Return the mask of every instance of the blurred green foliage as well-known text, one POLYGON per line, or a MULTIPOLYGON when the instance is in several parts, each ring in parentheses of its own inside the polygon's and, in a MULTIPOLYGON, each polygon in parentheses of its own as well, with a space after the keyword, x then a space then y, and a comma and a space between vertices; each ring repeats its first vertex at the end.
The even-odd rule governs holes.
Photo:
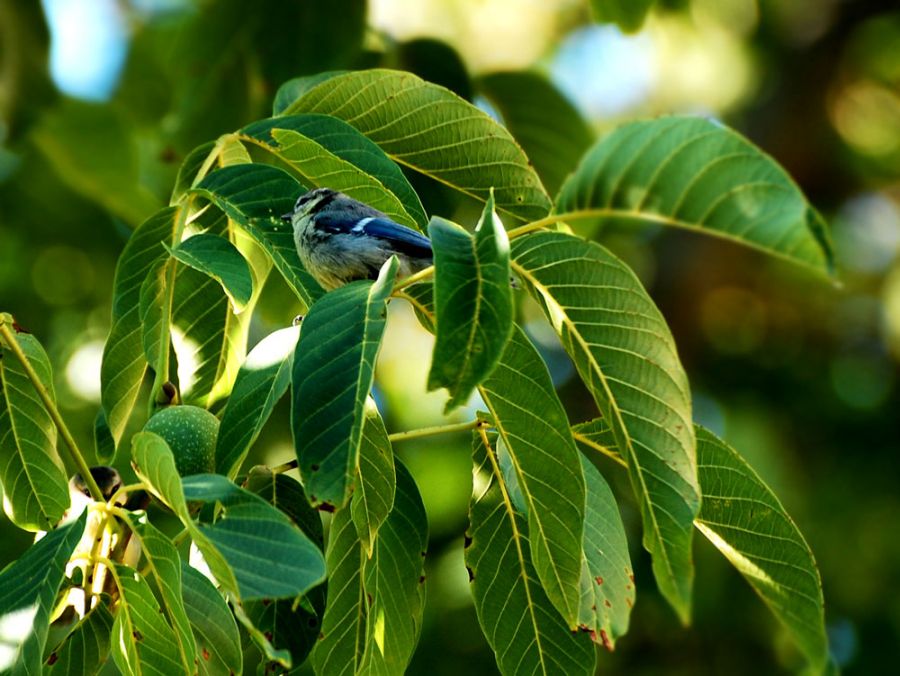
MULTIPOLYGON (((900 463, 898 362, 900 350, 900 14, 890 1, 752 0, 661 2, 638 35, 626 38, 607 26, 593 34, 607 60, 559 63, 566 44, 591 21, 587 2, 559 0, 528 9, 514 2, 363 0, 241 2, 237 0, 107 0, 119 17, 128 57, 108 99, 77 100, 56 89, 48 67, 49 48, 64 35, 50 32, 43 11, 58 1, 0 0, 0 306, 44 343, 54 366, 59 398, 79 443, 90 448, 99 387, 99 356, 108 329, 114 264, 132 229, 167 199, 179 165, 193 147, 268 114, 277 85, 292 77, 332 69, 384 66, 406 68, 483 104, 503 119, 503 102, 533 76, 497 75, 504 71, 556 72, 563 65, 579 74, 584 92, 565 91, 585 111, 587 92, 607 80, 638 92, 621 108, 590 121, 591 133, 602 133, 622 118, 666 112, 699 112, 722 117, 781 162, 833 225, 842 284, 834 287, 756 253, 686 233, 608 228, 595 235, 637 269, 672 327, 686 370, 691 374, 697 419, 737 446, 783 501, 810 542, 822 572, 833 655, 848 674, 881 673, 900 643, 900 463), (649 71, 644 85, 636 87, 637 65, 621 57, 635 52, 649 71)), ((654 589, 648 557, 639 546, 639 518, 621 472, 605 472, 621 499, 639 590, 630 633, 600 660, 604 673, 777 673, 795 668, 798 658, 751 590, 703 538, 698 538, 695 627, 683 631, 654 589)), ((410 673, 495 673, 494 660, 478 629, 460 553, 471 470, 467 436, 398 444, 424 495, 431 529, 426 626, 410 673)), ((393 307, 376 387, 390 431, 440 422, 443 394, 423 394, 431 341, 400 306, 393 307)), ((584 420, 597 413, 559 346, 535 325, 534 332, 568 409, 584 420)), ((262 295, 250 342, 289 322, 300 308, 274 275, 262 295)), ((283 462, 292 455, 286 401, 281 401, 252 451, 259 462, 283 462)), ((429 213, 472 220, 472 206, 411 175, 429 213)), ((3 521, 0 566, 24 551, 30 538, 3 521)), ((548 101, 535 98, 535 112, 545 116, 548 101)))

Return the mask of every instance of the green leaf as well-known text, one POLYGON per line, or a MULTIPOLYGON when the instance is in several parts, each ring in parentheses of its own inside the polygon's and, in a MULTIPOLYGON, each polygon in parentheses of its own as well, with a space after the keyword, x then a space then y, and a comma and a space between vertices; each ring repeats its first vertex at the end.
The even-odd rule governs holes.
POLYGON ((587 494, 584 539, 584 557, 582 569, 582 601, 579 616, 579 626, 589 631, 593 640, 611 651, 614 647, 615 641, 627 632, 631 610, 635 600, 635 585, 625 532, 614 496, 599 470, 582 455, 581 460, 586 482, 587 494))
POLYGON ((273 103, 273 116, 287 115, 287 110, 295 101, 318 85, 337 76, 345 74, 347 70, 332 70, 290 79, 282 84, 277 91, 273 103))
POLYGON ((286 391, 290 383, 294 351, 300 331, 299 327, 289 327, 272 333, 257 344, 247 357, 238 373, 227 404, 223 412, 216 447, 216 466, 217 472, 234 478, 250 449, 269 417, 276 403, 286 391))
POLYGON ((201 674, 213 676, 228 676, 241 673, 243 660, 240 648, 240 637, 235 620, 223 597, 210 581, 199 571, 181 562, 183 599, 185 609, 193 630, 201 674))
POLYGON ((120 672, 128 676, 150 675, 157 674, 164 676, 183 672, 184 666, 181 662, 175 633, 165 620, 160 607, 147 581, 136 571, 128 566, 116 564, 116 578, 121 597, 116 611, 111 637, 111 650, 113 659, 120 672))
POLYGON ((594 135, 590 127, 572 103, 543 75, 530 71, 492 73, 481 77, 475 82, 479 90, 499 112, 504 124, 532 161, 547 190, 552 194, 556 192, 593 142, 594 135))
POLYGON ((434 297, 436 316, 436 339, 427 386, 430 391, 445 386, 451 395, 446 407, 446 412, 466 403, 475 387, 491 375, 501 356, 513 329, 513 300, 510 282, 510 255, 509 242, 502 224, 494 211, 490 197, 473 236, 457 225, 439 218, 433 219, 429 225, 435 262, 434 297))
POLYGON ((588 634, 571 631, 540 584, 533 564, 529 534, 534 531, 523 514, 514 508, 496 458, 476 433, 473 446, 473 494, 469 509, 469 527, 467 532, 465 556, 470 575, 472 592, 479 621, 488 643, 494 651, 501 674, 594 674, 596 655, 588 634))
POLYGON ((832 271, 833 255, 826 225, 820 215, 809 205, 799 188, 777 163, 737 133, 711 120, 686 117, 669 117, 625 124, 604 137, 591 149, 562 188, 556 202, 557 214, 572 214, 573 218, 593 217, 677 226, 730 239, 823 273, 832 271))
POLYGON ((823 672, 828 659, 828 644, 824 620, 824 606, 820 577, 811 550, 799 530, 778 499, 743 458, 724 442, 706 429, 696 426, 699 476, 703 493, 703 507, 695 525, 747 580, 782 624, 807 658, 812 672, 823 672))
MULTIPOLYGON (((57 523, 69 505, 68 483, 63 464, 56 450, 57 429, 21 362, 8 346, 0 338, 0 483, 2 483, 4 511, 13 523, 26 530, 34 531, 45 530, 57 523)), ((28 333, 15 333, 15 341, 51 397, 55 401, 51 366, 46 353, 36 338, 28 333)))
POLYGON ((310 114, 278 117, 253 123, 241 131, 242 138, 259 145, 297 174, 303 184, 318 187, 328 187, 338 190, 383 212, 397 222, 419 229, 423 227, 427 219, 419 198, 398 166, 374 143, 346 122, 330 116, 310 114))
POLYGON ((667 324, 633 272, 603 247, 566 234, 543 232, 513 240, 513 270, 543 308, 606 420, 610 421, 618 450, 627 460, 632 486, 641 508, 645 546, 653 556, 653 569, 660 589, 685 624, 689 619, 693 568, 691 554, 692 523, 700 504, 689 386, 667 324))
POLYGON ((268 165, 253 164, 227 167, 211 173, 192 191, 209 199, 242 227, 261 245, 289 286, 308 307, 323 293, 322 289, 303 268, 296 251, 292 226, 281 221, 280 216, 291 211, 296 198, 305 189, 285 171, 268 165))
MULTIPOLYGON (((174 282, 174 277, 170 280, 170 258, 160 258, 151 267, 140 289, 140 301, 138 306, 141 332, 141 343, 145 359, 153 368, 157 367, 160 352, 164 345, 169 349, 169 341, 171 306, 171 296, 167 292, 167 285, 174 282)), ((123 342, 123 347, 128 345, 123 342)))
POLYGON ((578 452, 570 434, 566 414, 554 390, 544 362, 521 329, 516 328, 496 369, 480 390, 515 469, 519 488, 526 503, 531 557, 539 580, 551 602, 571 629, 576 627, 580 602, 579 582, 581 574, 582 545, 585 502, 585 483, 578 452))
POLYGON ((224 517, 212 525, 199 523, 199 528, 224 557, 233 571, 239 587, 242 599, 287 598, 303 594, 325 578, 325 561, 318 548, 287 516, 258 496, 237 486, 221 475, 211 474, 198 474, 182 479, 185 498, 190 501, 221 502, 224 508, 224 517))
POLYGON ((181 479, 177 472, 173 455, 167 443, 159 436, 151 432, 142 431, 132 436, 132 447, 133 467, 149 491, 171 508, 187 530, 222 590, 237 600, 241 598, 234 571, 224 557, 192 518, 185 499, 181 479))
POLYGON ((365 562, 363 584, 367 599, 371 598, 367 618, 365 648, 359 670, 369 673, 394 674, 404 673, 414 652, 421 628, 425 599, 425 587, 424 562, 428 540, 427 516, 418 488, 405 466, 398 462, 396 466, 396 491, 393 509, 380 530, 371 559, 365 562))
POLYGON ((396 463, 397 486, 394 506, 379 532, 371 559, 367 559, 348 508, 338 510, 333 518, 326 556, 328 564, 328 598, 320 638, 310 658, 317 674, 340 674, 361 672, 383 674, 403 673, 411 659, 421 627, 424 604, 424 556, 428 538, 426 513, 415 483, 405 466, 396 463))
POLYGON ((251 314, 268 271, 268 261, 253 241, 231 223, 219 211, 214 211, 212 220, 204 223, 210 231, 229 237, 250 263, 250 271, 256 281, 251 284, 253 291, 243 312, 239 316, 233 313, 226 296, 215 280, 191 268, 177 266, 169 327, 172 333, 172 344, 178 360, 178 379, 183 400, 195 404, 208 407, 220 398, 230 393, 240 365, 244 358, 251 314))
POLYGON ((258 466, 251 469, 244 482, 244 488, 262 498, 289 517, 300 529, 320 550, 324 549, 324 538, 321 518, 318 511, 311 507, 302 485, 299 481, 282 473, 277 473, 264 466, 258 466))
POLYGON ((180 200, 185 193, 193 186, 201 169, 209 160, 210 155, 217 152, 217 141, 209 141, 193 149, 185 158, 179 168, 172 193, 171 202, 173 204, 180 200))
POLYGON ((99 672, 108 658, 110 647, 110 637, 114 619, 104 603, 97 605, 82 618, 65 638, 63 642, 54 649, 46 661, 43 673, 55 676, 91 676, 99 672))
MULTIPOLYGON (((272 642, 267 646, 260 647, 270 661, 287 651, 294 666, 303 663, 319 637, 321 618, 325 611, 326 585, 323 583, 311 589, 302 596, 295 598, 245 602, 244 607, 248 620, 272 642)), ((251 468, 245 483, 245 487, 262 498, 288 516, 320 550, 324 548, 323 528, 319 512, 311 507, 301 484, 296 480, 282 473, 274 473, 265 466, 251 468)))
POLYGON ((0 571, 0 624, 3 628, 3 652, 0 658, 0 672, 18 674, 37 674, 41 672, 41 663, 48 632, 51 611, 64 576, 66 564, 84 532, 87 513, 83 513, 78 519, 70 524, 51 531, 43 538, 27 549, 23 555, 0 571))
MULTIPOLYGON (((182 213, 178 207, 170 207, 159 211, 139 226, 131 236, 117 262, 112 301, 112 328, 105 344, 101 365, 101 403, 112 438, 117 445, 136 401, 147 367, 143 338, 152 334, 150 329, 142 326, 142 320, 148 319, 140 309, 147 301, 142 302, 142 286, 154 270, 159 272, 161 263, 167 257, 164 244, 172 245, 182 213)), ((155 336, 159 336, 159 325, 155 336)))
POLYGON ((545 216, 551 205, 544 188, 525 155, 507 131, 479 109, 442 87, 428 83, 409 73, 377 69, 339 74, 309 89, 284 109, 285 115, 304 112, 327 114, 345 120, 377 144, 398 164, 436 180, 476 199, 486 202, 493 186, 498 210, 522 222, 545 216))
POLYGON ((241 312, 249 302, 253 291, 253 282, 249 265, 234 245, 226 238, 211 234, 198 234, 184 240, 176 247, 169 250, 170 254, 182 263, 216 280, 233 303, 235 313, 241 312))
POLYGON ((387 299, 391 292, 398 264, 393 256, 383 267, 376 282, 358 281, 339 288, 326 295, 311 308, 303 323, 303 328, 295 350, 292 381, 293 385, 292 430, 301 475, 312 505, 327 505, 337 508, 345 504, 351 492, 356 471, 365 415, 364 408, 374 377, 374 367, 385 325, 387 299))
POLYGON ((613 23, 618 25, 625 33, 636 32, 642 25, 646 16, 656 0, 591 0, 591 6, 595 20, 602 23, 613 23))
POLYGON ((367 400, 365 420, 359 455, 357 487, 350 507, 352 519, 356 527, 358 536, 367 556, 372 557, 377 533, 393 508, 396 486, 396 473, 392 448, 386 429, 373 400, 367 400))
POLYGON ((325 556, 328 580, 326 610, 322 620, 321 635, 309 659, 318 676, 341 676, 358 673, 365 646, 367 615, 368 608, 362 581, 364 554, 349 509, 337 509, 331 524, 325 556))
POLYGON ((154 579, 169 623, 174 629, 182 669, 191 673, 195 668, 197 658, 194 639, 183 602, 181 562, 177 551, 172 541, 150 523, 145 514, 131 519, 136 535, 140 538, 142 552, 149 570, 148 575, 154 579))

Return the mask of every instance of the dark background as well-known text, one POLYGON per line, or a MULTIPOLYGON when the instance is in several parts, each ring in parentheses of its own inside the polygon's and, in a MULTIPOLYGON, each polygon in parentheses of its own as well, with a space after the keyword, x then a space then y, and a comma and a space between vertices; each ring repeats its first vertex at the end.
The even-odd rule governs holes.
MULTIPOLYGON (((593 234, 635 267, 670 322, 694 391, 696 418, 732 442, 777 493, 813 547, 822 574, 833 657, 848 674, 885 673, 900 653, 900 480, 897 366, 900 344, 900 14, 894 2, 815 0, 707 0, 662 2, 639 35, 625 36, 611 26, 591 26, 585 2, 500 0, 332 0, 328 2, 144 0, 0 0, 0 307, 45 343, 54 365, 58 398, 79 442, 88 449, 99 396, 99 358, 108 328, 114 264, 132 228, 168 199, 178 165, 192 147, 268 114, 277 85, 294 76, 330 69, 382 66, 410 69, 479 102, 476 77, 494 71, 531 69, 548 76, 571 97, 599 135, 623 119, 672 112, 714 115, 741 131, 784 165, 833 226, 841 282, 834 285, 735 245, 681 232, 607 230, 593 234)), ((781 673, 798 667, 797 655, 773 618, 737 573, 698 535, 695 625, 683 631, 654 589, 647 555, 641 549, 637 514, 621 471, 601 465, 620 497, 640 589, 629 634, 599 662, 602 673, 781 673)), ((451 674, 496 672, 469 599, 461 549, 471 475, 466 439, 462 435, 397 446, 423 490, 431 526, 428 617, 410 673, 451 674)), ((392 431, 439 423, 444 394, 423 395, 430 343, 402 306, 395 307, 378 371, 378 395, 392 431)), ((593 416, 594 408, 554 341, 532 323, 574 422, 593 416)), ((251 342, 286 323, 301 309, 282 286, 270 283, 252 329, 251 342)), ((258 462, 283 462, 292 454, 284 401, 254 450, 258 462)), ((427 212, 468 221, 469 207, 431 186, 421 186, 427 212)), ((31 538, 0 520, 0 566, 19 555, 31 538)))

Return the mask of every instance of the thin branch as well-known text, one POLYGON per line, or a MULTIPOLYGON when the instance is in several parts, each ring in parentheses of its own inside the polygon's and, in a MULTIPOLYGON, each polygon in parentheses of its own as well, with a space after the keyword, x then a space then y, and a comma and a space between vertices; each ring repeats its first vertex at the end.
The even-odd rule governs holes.
POLYGON ((490 426, 486 421, 480 420, 467 421, 469 422, 420 428, 391 434, 387 437, 391 443, 447 433, 486 428, 490 426))

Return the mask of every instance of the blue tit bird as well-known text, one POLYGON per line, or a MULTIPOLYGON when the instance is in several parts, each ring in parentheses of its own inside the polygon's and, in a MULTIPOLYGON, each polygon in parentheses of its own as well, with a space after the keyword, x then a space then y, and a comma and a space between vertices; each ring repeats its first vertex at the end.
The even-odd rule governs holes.
POLYGON ((394 254, 399 262, 398 277, 408 276, 433 264, 433 254, 429 239, 412 229, 394 222, 382 212, 339 192, 326 188, 310 190, 298 198, 292 212, 281 217, 284 221, 292 223, 295 243, 301 261, 306 269, 324 289, 331 290, 355 280, 376 278, 383 264, 394 254))

